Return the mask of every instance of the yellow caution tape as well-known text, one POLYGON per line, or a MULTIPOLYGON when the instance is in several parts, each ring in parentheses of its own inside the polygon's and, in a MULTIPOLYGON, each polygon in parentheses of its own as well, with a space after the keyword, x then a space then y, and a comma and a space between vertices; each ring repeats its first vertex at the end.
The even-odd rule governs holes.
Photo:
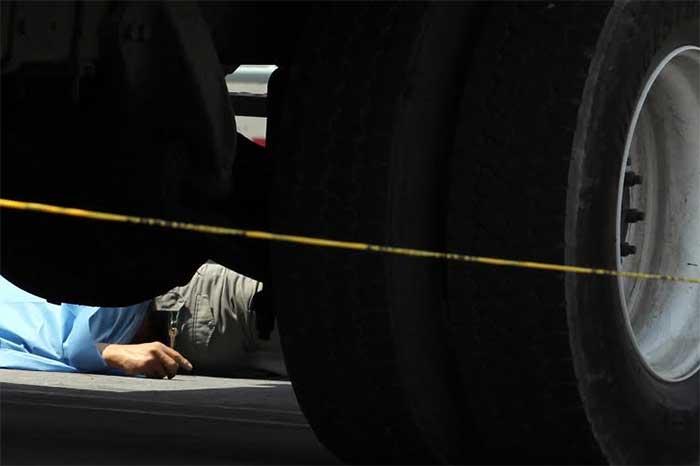
POLYGON ((118 214, 75 208, 71 208, 39 203, 18 201, 0 198, 0 208, 38 212, 49 214, 112 222, 140 224, 171 229, 191 231, 208 234, 236 236, 270 241, 291 243, 312 246, 370 252, 414 257, 427 258, 500 266, 578 274, 615 276, 647 280, 656 280, 700 284, 700 278, 681 277, 654 273, 630 272, 548 263, 477 256, 364 243, 275 233, 265 231, 249 230, 166 220, 162 219, 118 214))

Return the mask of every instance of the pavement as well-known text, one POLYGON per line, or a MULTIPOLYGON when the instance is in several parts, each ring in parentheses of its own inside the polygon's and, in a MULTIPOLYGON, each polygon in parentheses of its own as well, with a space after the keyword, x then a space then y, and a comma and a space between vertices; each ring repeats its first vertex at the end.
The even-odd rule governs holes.
POLYGON ((285 380, 223 378, 183 375, 167 380, 101 375, 43 372, 0 369, 0 464, 89 464, 93 465, 212 464, 338 464, 337 460, 319 443, 298 407, 290 382, 285 380))

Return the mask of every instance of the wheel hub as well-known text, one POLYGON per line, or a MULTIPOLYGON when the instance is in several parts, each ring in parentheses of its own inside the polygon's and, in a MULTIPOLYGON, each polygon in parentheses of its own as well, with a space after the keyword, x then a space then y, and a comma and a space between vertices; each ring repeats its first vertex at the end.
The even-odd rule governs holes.
MULTIPOLYGON (((700 275, 700 130, 700 47, 684 46, 674 50, 661 61, 648 79, 636 107, 627 137, 620 175, 617 209, 617 269, 629 272, 650 272, 693 277, 700 275)), ((700 368, 700 287, 694 284, 640 280, 621 277, 618 281, 621 299, 630 335, 643 361, 655 376, 667 381, 677 382, 692 376, 700 368)))

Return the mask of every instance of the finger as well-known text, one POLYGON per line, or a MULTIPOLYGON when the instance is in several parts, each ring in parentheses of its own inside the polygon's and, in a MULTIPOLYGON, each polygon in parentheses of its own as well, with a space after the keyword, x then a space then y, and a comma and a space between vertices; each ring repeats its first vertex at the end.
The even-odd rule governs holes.
POLYGON ((166 372, 161 363, 159 359, 155 359, 150 361, 145 372, 146 376, 150 378, 156 378, 161 379, 167 376, 166 372))
POLYGON ((160 350, 157 354, 159 359, 162 364, 162 366, 167 374, 168 378, 171 379, 177 374, 178 367, 178 363, 165 352, 160 350))
MULTIPOLYGON (((163 351, 164 351, 171 357, 177 361, 185 362, 189 363, 189 361, 180 353, 176 350, 166 345, 163 345, 163 351)), ((187 364, 182 364, 185 365, 187 364)))
POLYGON ((179 352, 172 348, 165 346, 164 351, 172 358, 176 361, 179 366, 189 371, 193 370, 192 369, 192 364, 183 356, 179 352))

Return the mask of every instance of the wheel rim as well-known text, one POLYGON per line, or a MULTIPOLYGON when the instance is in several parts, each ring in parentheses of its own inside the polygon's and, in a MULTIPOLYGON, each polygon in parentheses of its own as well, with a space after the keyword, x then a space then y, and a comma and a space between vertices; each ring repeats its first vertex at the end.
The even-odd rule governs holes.
MULTIPOLYGON (((657 272, 671 275, 694 277, 700 275, 700 131, 700 47, 685 46, 677 48, 660 61, 646 82, 636 107, 627 137, 618 188, 616 249, 618 270, 630 272, 657 272)), ((700 287, 692 284, 643 280, 619 277, 618 285, 629 336, 647 368, 657 377, 665 381, 678 382, 691 377, 700 369, 700 287)))

